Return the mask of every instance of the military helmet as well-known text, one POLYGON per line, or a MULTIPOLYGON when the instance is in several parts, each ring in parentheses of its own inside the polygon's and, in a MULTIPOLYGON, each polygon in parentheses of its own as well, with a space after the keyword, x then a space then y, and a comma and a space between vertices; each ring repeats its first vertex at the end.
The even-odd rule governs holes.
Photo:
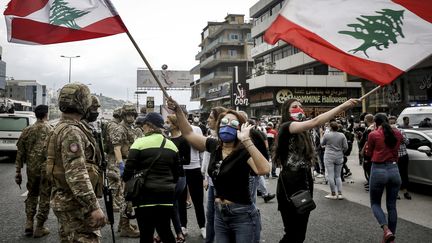
POLYGON ((125 103, 122 108, 121 113, 122 117, 124 117, 128 114, 131 114, 135 116, 136 117, 137 117, 137 113, 136 109, 134 105, 130 103, 125 103))
POLYGON ((90 109, 92 110, 96 110, 101 107, 100 101, 99 100, 96 95, 91 95, 91 104, 90 109))
POLYGON ((122 108, 120 107, 116 108, 115 108, 113 112, 113 118, 121 118, 121 116, 122 108))
POLYGON ((59 107, 61 112, 68 113, 78 113, 84 115, 87 111, 91 105, 92 101, 90 92, 89 88, 85 85, 80 83, 72 83, 64 85, 60 91, 58 101, 59 99, 59 107))

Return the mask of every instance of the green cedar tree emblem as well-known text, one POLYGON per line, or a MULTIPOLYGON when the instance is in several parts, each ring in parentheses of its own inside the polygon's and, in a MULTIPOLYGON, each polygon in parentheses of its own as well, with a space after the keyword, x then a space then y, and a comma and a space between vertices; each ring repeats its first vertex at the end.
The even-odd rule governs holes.
POLYGON ((85 15, 89 13, 88 11, 82 11, 71 7, 67 7, 68 3, 63 0, 54 0, 50 9, 50 24, 61 26, 61 25, 74 29, 81 29, 81 27, 76 24, 75 19, 76 19, 85 15))
POLYGON ((397 37, 405 38, 402 29, 403 22, 402 22, 404 10, 399 10, 383 9, 380 11, 375 11, 380 15, 374 16, 369 16, 361 15, 361 18, 355 18, 361 23, 349 24, 346 26, 351 27, 355 30, 353 31, 340 31, 337 33, 349 35, 357 39, 360 39, 364 41, 363 44, 356 48, 348 51, 355 53, 361 51, 369 58, 366 52, 369 48, 374 47, 378 50, 382 50, 382 47, 387 48, 389 47, 390 41, 394 44, 397 44, 397 37))

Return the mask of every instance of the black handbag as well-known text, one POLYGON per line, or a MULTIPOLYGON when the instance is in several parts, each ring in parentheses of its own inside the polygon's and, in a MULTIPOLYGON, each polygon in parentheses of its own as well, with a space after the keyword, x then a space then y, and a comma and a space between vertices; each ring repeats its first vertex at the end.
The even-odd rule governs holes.
POLYGON ((139 171, 134 174, 132 178, 125 182, 125 186, 124 195, 125 201, 135 201, 139 198, 145 183, 148 173, 152 167, 155 162, 160 158, 161 152, 166 142, 166 138, 164 138, 161 145, 157 156, 154 157, 152 162, 148 168, 139 171))
POLYGON ((309 181, 307 177, 307 174, 305 173, 306 180, 307 190, 300 190, 296 192, 289 197, 288 196, 283 182, 281 183, 286 197, 288 201, 292 204, 298 214, 304 214, 310 212, 316 208, 316 205, 312 198, 312 196, 309 189, 309 181))

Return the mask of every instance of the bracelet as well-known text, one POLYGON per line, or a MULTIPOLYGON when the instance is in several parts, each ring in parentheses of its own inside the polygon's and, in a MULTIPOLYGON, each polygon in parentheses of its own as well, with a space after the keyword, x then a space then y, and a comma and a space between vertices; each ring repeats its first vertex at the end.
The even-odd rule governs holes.
POLYGON ((251 141, 251 138, 248 138, 244 140, 241 142, 244 143, 247 141, 251 141))
POLYGON ((252 142, 251 144, 245 147, 247 149, 253 146, 255 146, 252 142))

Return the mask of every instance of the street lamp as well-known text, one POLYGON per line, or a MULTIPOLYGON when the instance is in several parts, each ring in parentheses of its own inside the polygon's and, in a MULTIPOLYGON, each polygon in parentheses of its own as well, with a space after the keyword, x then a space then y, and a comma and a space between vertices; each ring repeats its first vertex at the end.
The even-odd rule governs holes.
POLYGON ((61 57, 66 58, 70 59, 69 60, 69 83, 71 83, 71 62, 72 58, 77 58, 81 57, 79 55, 77 56, 67 56, 61 55, 61 57))

